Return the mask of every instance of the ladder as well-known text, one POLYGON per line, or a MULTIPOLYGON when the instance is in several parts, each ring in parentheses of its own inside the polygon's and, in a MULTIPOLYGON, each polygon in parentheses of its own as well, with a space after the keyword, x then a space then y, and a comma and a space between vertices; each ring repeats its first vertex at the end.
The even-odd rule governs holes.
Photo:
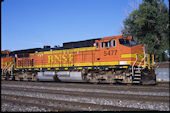
POLYGON ((134 75, 133 73, 132 79, 133 81, 132 82, 136 84, 140 84, 141 82, 141 68, 135 68, 134 71, 134 75))
POLYGON ((136 68, 134 67, 138 59, 138 55, 136 55, 136 59, 133 65, 132 66, 132 83, 139 84, 141 83, 141 74, 142 68, 144 68, 148 67, 149 69, 154 67, 154 54, 150 55, 151 54, 145 54, 145 53, 144 51, 144 56, 140 63, 139 64, 136 68), (141 63, 144 62, 144 63, 141 67, 141 63))

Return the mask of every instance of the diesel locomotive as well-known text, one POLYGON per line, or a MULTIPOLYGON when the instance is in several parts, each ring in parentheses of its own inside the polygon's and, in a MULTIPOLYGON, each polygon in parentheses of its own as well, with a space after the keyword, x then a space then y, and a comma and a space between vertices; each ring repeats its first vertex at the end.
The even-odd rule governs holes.
POLYGON ((67 81, 80 82, 103 83, 116 83, 139 84, 156 84, 156 77, 154 69, 154 55, 147 54, 147 49, 144 45, 138 44, 133 40, 132 36, 126 36, 120 35, 118 36, 113 36, 101 38, 97 38, 88 40, 74 42, 70 42, 64 43, 62 47, 56 47, 52 48, 48 46, 44 46, 44 48, 37 48, 22 50, 14 51, 8 52, 10 51, 1 51, 1 80, 12 80, 35 81, 67 81))

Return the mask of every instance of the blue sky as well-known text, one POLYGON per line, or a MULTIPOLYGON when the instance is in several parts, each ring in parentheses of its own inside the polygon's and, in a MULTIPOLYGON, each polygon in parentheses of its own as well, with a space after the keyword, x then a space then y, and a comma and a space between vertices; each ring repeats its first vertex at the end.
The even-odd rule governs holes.
MULTIPOLYGON (((123 23, 123 21, 127 16, 127 12, 129 12, 134 8, 130 7, 139 0, 5 0, 2 4, 1 13, 1 49, 4 50, 12 50, 10 51, 16 50, 34 48, 41 48, 45 45, 49 45, 52 47, 56 45, 62 46, 62 43, 67 42, 74 41, 78 41, 90 39, 95 38, 99 38, 116 35, 120 35, 123 23)), ((165 3, 168 4, 168 0, 165 0, 165 3)))

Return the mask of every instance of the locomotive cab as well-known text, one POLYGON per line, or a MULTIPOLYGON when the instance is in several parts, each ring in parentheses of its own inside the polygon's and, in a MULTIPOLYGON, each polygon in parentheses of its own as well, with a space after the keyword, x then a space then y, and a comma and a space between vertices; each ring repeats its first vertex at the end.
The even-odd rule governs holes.
POLYGON ((145 47, 143 45, 139 44, 136 43, 131 36, 125 37, 124 38, 121 34, 120 36, 106 37, 100 40, 96 40, 95 44, 96 46, 96 50, 98 50, 100 54, 101 60, 101 62, 103 58, 104 60, 102 61, 117 61, 119 62, 115 64, 118 65, 127 65, 132 66, 133 64, 136 65, 136 66, 140 64, 140 65, 144 65, 144 62, 142 61, 144 57, 145 51, 145 47), (136 60, 136 55, 138 55, 138 57, 137 59, 139 61, 134 64, 135 60, 136 60))
POLYGON ((115 36, 111 37, 106 37, 100 40, 96 40, 95 45, 96 49, 99 50, 97 49, 113 48, 117 47, 122 46, 130 47, 138 45, 135 41, 134 39, 133 41, 133 38, 129 36, 130 37, 125 38, 121 36, 123 35, 121 35, 118 37, 119 36, 113 37, 115 36))
POLYGON ((130 81, 132 81, 132 83, 153 84, 155 84, 156 80, 156 76, 153 68, 154 62, 154 57, 152 57, 152 66, 150 62, 150 57, 147 56, 149 56, 146 52, 144 45, 136 43, 131 36, 124 37, 121 35, 119 36, 106 37, 100 40, 96 40, 96 50, 98 50, 100 54, 98 56, 100 60, 97 60, 99 61, 101 65, 103 61, 104 63, 102 64, 107 65, 112 68, 113 67, 115 71, 113 72, 115 73, 119 73, 119 76, 114 75, 117 79, 118 81, 127 83, 130 81), (125 82, 124 80, 123 82, 122 78, 126 78, 125 82), (128 76, 132 76, 132 78, 128 78, 128 76), (124 72, 125 76, 123 74, 124 72))

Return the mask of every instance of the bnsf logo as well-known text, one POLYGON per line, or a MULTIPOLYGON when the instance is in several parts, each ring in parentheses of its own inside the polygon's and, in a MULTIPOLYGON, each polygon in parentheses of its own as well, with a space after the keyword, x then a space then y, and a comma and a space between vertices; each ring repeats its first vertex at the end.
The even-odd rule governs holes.
POLYGON ((69 63, 67 62, 71 63, 74 61, 72 61, 73 57, 73 54, 62 54, 64 55, 58 54, 60 55, 48 55, 48 63, 62 63, 60 62, 65 63, 69 63))

